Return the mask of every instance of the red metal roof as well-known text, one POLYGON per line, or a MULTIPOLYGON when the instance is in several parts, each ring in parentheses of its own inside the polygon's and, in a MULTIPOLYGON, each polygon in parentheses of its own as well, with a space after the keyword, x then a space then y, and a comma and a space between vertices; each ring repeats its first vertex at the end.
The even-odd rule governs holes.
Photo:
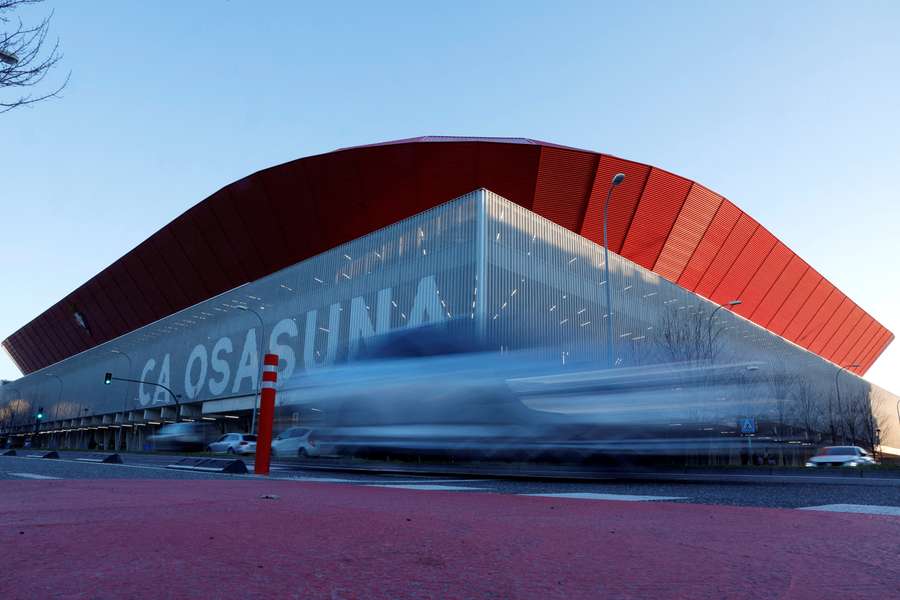
POLYGON ((20 369, 27 374, 233 288, 479 188, 486 188, 598 243, 602 205, 611 176, 622 171, 627 177, 614 195, 609 218, 610 249, 686 288, 721 304, 740 297, 737 313, 837 364, 860 363, 855 373, 863 375, 895 336, 738 207, 700 184, 655 167, 607 155, 524 138, 497 138, 430 136, 343 149, 274 166, 230 184, 194 206, 5 340, 2 344, 20 369), (84 319, 87 329, 76 323, 75 312, 84 319))

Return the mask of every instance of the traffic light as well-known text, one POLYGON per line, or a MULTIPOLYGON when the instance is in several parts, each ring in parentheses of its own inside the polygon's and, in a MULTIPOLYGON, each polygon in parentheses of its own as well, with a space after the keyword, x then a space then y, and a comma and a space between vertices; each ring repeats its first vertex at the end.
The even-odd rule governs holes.
POLYGON ((104 383, 107 385, 111 384, 112 378, 112 373, 108 372, 106 373, 105 374, 104 383))
POLYGON ((36 419, 40 421, 41 420, 44 418, 43 408, 41 407, 40 406, 36 415, 36 419))

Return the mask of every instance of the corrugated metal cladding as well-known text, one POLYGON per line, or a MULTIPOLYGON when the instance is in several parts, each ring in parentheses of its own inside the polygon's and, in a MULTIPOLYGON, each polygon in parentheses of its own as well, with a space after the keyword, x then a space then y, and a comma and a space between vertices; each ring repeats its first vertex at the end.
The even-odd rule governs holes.
POLYGON ((578 152, 553 148, 542 148, 533 204, 530 208, 544 215, 556 223, 574 231, 579 227, 589 198, 598 160, 597 156, 590 153, 578 152))
POLYGON ((694 290, 705 297, 710 297, 732 268, 739 254, 744 248, 760 225, 746 214, 741 214, 725 241, 707 268, 694 290))
POLYGON ((795 339, 807 344, 811 343, 812 339, 808 334, 810 323, 829 299, 836 295, 836 291, 833 285, 823 278, 801 307, 798 312, 785 329, 783 335, 789 339, 795 339))
POLYGON ((865 314, 862 321, 856 328, 859 333, 858 337, 850 344, 846 352, 836 355, 837 360, 837 364, 844 365, 852 362, 851 357, 859 357, 862 350, 875 334, 880 326, 878 323, 867 314, 865 314))
POLYGON ((708 228, 722 201, 722 197, 717 194, 698 184, 694 183, 653 270, 673 282, 677 282, 702 237, 708 228))
POLYGON ((892 336, 890 331, 879 325, 878 330, 870 342, 864 347, 859 359, 852 362, 861 364, 864 369, 874 361, 880 351, 879 348, 882 348, 885 341, 889 340, 892 336))
POLYGON ((838 364, 842 364, 841 361, 845 353, 843 350, 855 341, 863 330, 860 330, 854 334, 866 313, 859 307, 854 305, 848 301, 851 309, 840 326, 825 344, 821 352, 826 355, 833 357, 832 361, 838 364))
POLYGON ((773 239, 735 205, 696 183, 645 164, 525 138, 437 137, 419 138, 346 149, 296 160, 255 173, 223 188, 202 201, 5 340, 3 345, 23 372, 30 373, 171 314, 481 187, 486 188, 594 242, 601 240, 604 201, 614 174, 624 172, 626 180, 612 192, 608 223, 610 249, 688 289, 720 302, 738 294, 746 296, 738 312, 807 348, 814 339, 821 339, 825 358, 857 331, 826 314, 816 316, 825 301, 817 287, 821 279, 782 243, 763 256, 773 239), (82 329, 73 316, 77 311, 89 326, 82 329), (815 317, 815 330, 811 338, 804 330, 815 317))
POLYGON ((889 344, 892 343, 895 337, 892 333, 888 332, 887 336, 877 348, 875 353, 866 363, 862 364, 862 369, 866 369, 870 368, 873 363, 877 360, 884 351, 889 344))
POLYGON ((651 167, 605 155, 600 159, 587 209, 583 216, 580 230, 575 228, 583 237, 598 243, 602 243, 602 230, 604 206, 613 177, 619 173, 625 174, 625 179, 615 190, 615 194, 609 205, 607 222, 609 250, 620 253, 624 239, 645 186, 651 167))
POLYGON ((692 183, 688 180, 655 168, 651 172, 622 246, 621 254, 648 269, 653 267, 685 202, 692 183))
MULTIPOLYGON (((768 294, 776 289, 777 283, 788 270, 791 261, 794 256, 789 249, 781 241, 776 243, 745 287, 738 295, 731 298, 739 297, 743 303, 735 308, 735 312, 747 318, 751 317, 763 303, 768 294)), ((772 304, 778 307, 789 291, 785 288, 780 298, 773 293, 772 304)))
POLYGON ((756 274, 774 247, 777 241, 773 235, 760 226, 755 231, 744 247, 737 256, 729 269, 728 276, 723 278, 709 296, 711 300, 721 305, 739 297, 743 302, 744 291, 751 280, 756 274))
POLYGON ((765 324, 768 329, 781 335, 785 329, 823 278, 803 260, 795 256, 784 273, 770 293, 781 300, 777 302, 769 302, 769 296, 753 315, 754 320, 765 324))
POLYGON ((705 233, 701 239, 677 283, 687 289, 694 290, 721 249, 741 215, 740 209, 727 200, 723 200, 705 233))
MULTIPOLYGON (((141 423, 171 416, 172 400, 156 387, 124 382, 103 385, 102 372, 164 384, 182 396, 182 404, 203 409, 209 401, 251 397, 257 388, 261 353, 279 354, 279 404, 292 404, 298 380, 324 366, 353 360, 382 333, 442 324, 482 342, 481 347, 502 352, 523 350, 557 364, 594 368, 610 359, 618 368, 710 358, 681 356, 682 347, 669 342, 674 327, 699 327, 701 342, 709 337, 715 363, 727 364, 753 363, 768 376, 783 372, 810 382, 820 424, 838 367, 726 309, 715 314, 717 305, 612 252, 607 281, 601 246, 488 190, 477 190, 191 307, 0 388, 0 429, 28 421, 34 406, 43 406, 48 415, 44 428, 56 431, 97 424, 141 423), (610 327, 613 334, 612 356, 605 340, 610 327), (607 286, 612 294, 612 307, 606 304, 607 286)), ((755 387, 741 388, 745 395, 733 394, 702 405, 678 402, 628 410, 645 412, 637 418, 690 422, 699 410, 715 422, 732 423, 749 413, 762 421, 786 418, 773 401, 755 396, 755 387)), ((866 382, 848 375, 844 386, 870 390, 866 382)), ((865 358, 869 362, 880 345, 872 343, 865 358)), ((879 340, 889 334, 879 326, 879 340)))
POLYGON ((851 311, 857 307, 843 294, 836 309, 832 310, 830 316, 824 319, 818 333, 811 342, 810 349, 820 355, 824 353, 826 345, 830 342, 846 321, 851 311))

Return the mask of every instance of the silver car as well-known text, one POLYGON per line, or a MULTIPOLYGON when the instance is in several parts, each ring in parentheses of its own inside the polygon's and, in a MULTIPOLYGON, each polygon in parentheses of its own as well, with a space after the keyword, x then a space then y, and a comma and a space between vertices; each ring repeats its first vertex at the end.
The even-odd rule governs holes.
POLYGON ((300 427, 293 427, 282 432, 272 441, 271 450, 272 456, 287 457, 300 457, 315 456, 319 454, 319 448, 314 440, 311 436, 311 429, 300 427))
POLYGON ((826 467, 830 466, 849 467, 859 467, 877 464, 877 461, 867 452, 864 449, 857 446, 833 446, 820 449, 817 454, 809 459, 805 464, 806 467, 826 467))
POLYGON ((242 433, 229 433, 222 436, 209 444, 207 448, 210 452, 236 454, 254 454, 256 450, 257 435, 242 433))

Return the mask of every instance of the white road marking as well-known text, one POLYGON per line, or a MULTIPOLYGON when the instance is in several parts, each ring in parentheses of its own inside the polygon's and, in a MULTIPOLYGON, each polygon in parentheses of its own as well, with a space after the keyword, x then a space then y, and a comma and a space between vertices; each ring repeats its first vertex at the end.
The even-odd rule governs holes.
POLYGON ((425 484, 366 484, 367 487, 389 488, 428 491, 467 491, 477 490, 482 488, 460 486, 425 484))
POLYGON ((834 512, 881 515, 896 516, 900 516, 900 507, 892 506, 867 505, 847 504, 831 504, 825 505, 799 508, 799 510, 834 512))
POLYGON ((13 476, 31 479, 52 480, 61 479, 60 477, 56 477, 50 476, 31 473, 8 472, 8 474, 13 476))
POLYGON ((284 478, 296 481, 309 482, 316 482, 339 483, 358 483, 358 480, 340 478, 316 477, 293 477, 289 478, 284 478))
POLYGON ((396 480, 392 479, 388 480, 392 483, 413 483, 432 484, 455 483, 471 483, 475 484, 492 483, 494 480, 480 479, 434 479, 425 478, 421 479, 417 478, 415 479, 402 479, 396 480))
POLYGON ((585 493, 575 492, 573 493, 555 493, 533 494, 519 494, 524 496, 558 498, 622 501, 638 502, 643 501, 657 501, 680 500, 687 499, 683 497, 655 496, 617 494, 591 493, 585 493))

